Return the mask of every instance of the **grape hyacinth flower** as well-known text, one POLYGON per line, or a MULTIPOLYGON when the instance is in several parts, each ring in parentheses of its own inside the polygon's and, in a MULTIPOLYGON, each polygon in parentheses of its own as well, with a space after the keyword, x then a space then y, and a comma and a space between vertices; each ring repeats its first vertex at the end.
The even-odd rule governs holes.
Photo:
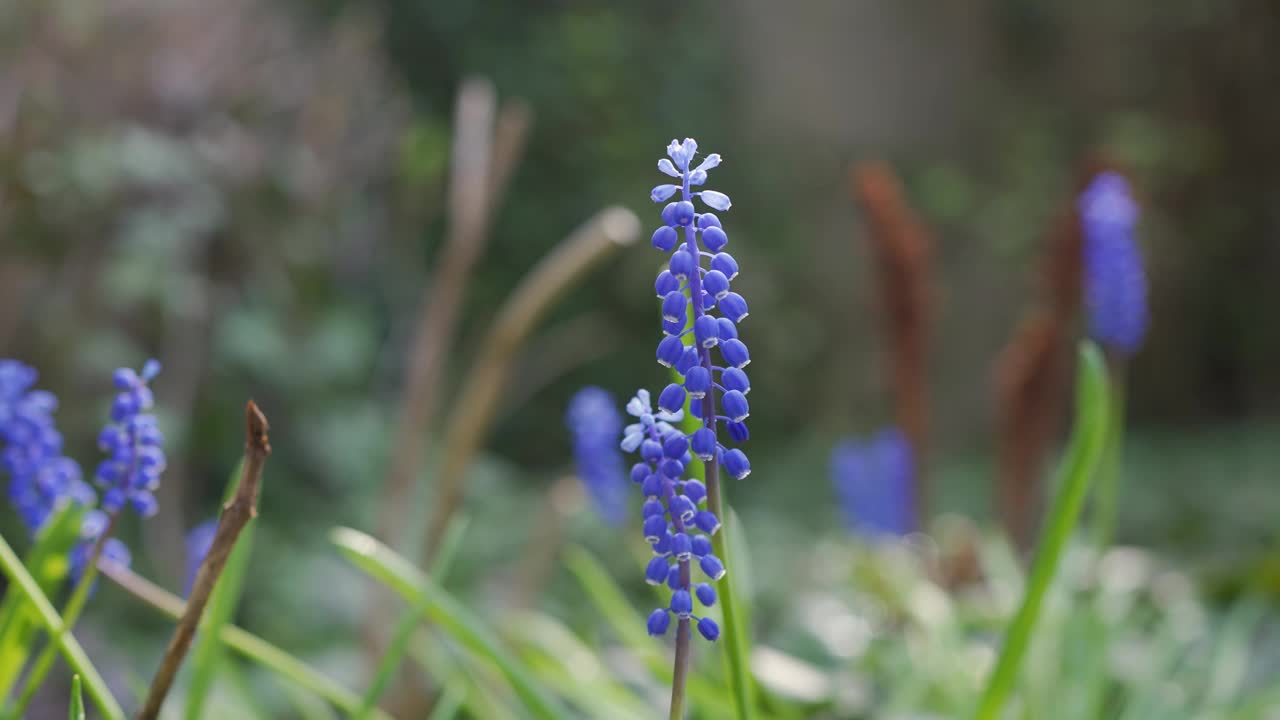
POLYGON ((610 525, 619 526, 625 521, 627 488, 625 464, 617 446, 617 438, 623 423, 613 397, 603 389, 589 386, 578 391, 570 401, 566 421, 572 435, 574 456, 578 473, 593 504, 602 519, 610 525))
POLYGON ((14 360, 0 358, 0 469, 9 476, 8 498, 33 536, 64 502, 73 502, 88 506, 97 500, 91 487, 82 480, 80 466, 72 460, 62 455, 63 439, 56 427, 53 414, 57 407, 57 399, 52 393, 33 389, 38 373, 34 368, 14 360))
POLYGON ((159 510, 154 494, 167 461, 162 448, 163 437, 150 410, 155 402, 148 384, 160 371, 160 363, 153 359, 145 363, 141 373, 125 368, 116 369, 112 381, 118 391, 110 409, 110 421, 99 434, 99 448, 110 456, 100 463, 95 473, 95 482, 102 490, 99 508, 88 512, 83 522, 80 543, 72 553, 72 576, 78 581, 87 561, 95 551, 121 565, 128 565, 130 556, 127 547, 111 535, 120 512, 128 505, 145 518, 152 516, 159 510))
MULTIPOLYGON (((647 625, 651 635, 663 635, 675 617, 676 623, 675 679, 672 695, 672 718, 681 715, 691 627, 694 623, 702 637, 715 641, 721 630, 713 619, 694 615, 695 602, 709 608, 717 599, 713 584, 692 582, 692 567, 695 563, 710 582, 718 581, 728 572, 714 552, 711 538, 721 527, 720 467, 737 480, 747 476, 752 468, 743 450, 726 447, 726 440, 738 445, 748 438, 750 381, 744 369, 750 361, 748 349, 739 336, 738 325, 749 316, 746 300, 731 285, 740 272, 736 259, 725 250, 729 240, 717 213, 731 209, 730 197, 705 187, 709 171, 721 164, 720 154, 707 155, 695 166, 697 143, 689 138, 671 141, 657 169, 675 181, 653 187, 650 199, 663 204, 660 227, 652 234, 652 246, 668 256, 666 267, 657 276, 654 287, 661 304, 662 337, 655 352, 658 363, 673 370, 679 379, 658 393, 656 414, 650 409, 650 395, 642 389, 626 408, 640 421, 626 428, 623 446, 628 452, 639 449, 642 461, 632 468, 632 479, 643 487, 644 532, 655 553, 646 570, 646 580, 672 588, 670 604, 651 613, 647 625), (685 404, 701 425, 688 434, 670 425, 682 417, 685 404), (704 463, 705 483, 684 477, 694 460, 704 463)), ((722 600, 726 621, 732 620, 731 596, 727 592, 722 600)))
POLYGON ((650 635, 663 635, 670 624, 672 614, 686 629, 691 620, 697 620, 701 634, 711 641, 720 635, 718 625, 709 618, 699 618, 693 614, 693 597, 704 607, 711 607, 717 598, 714 588, 708 583, 693 584, 691 577, 692 566, 695 562, 709 581, 715 582, 727 573, 722 563, 712 552, 710 537, 720 529, 720 523, 715 514, 700 507, 707 498, 706 488, 699 480, 683 478, 686 469, 694 460, 688 437, 673 425, 683 419, 682 400, 673 408, 660 402, 658 413, 653 411, 649 391, 640 390, 627 404, 627 411, 639 421, 624 428, 623 448, 629 452, 639 451, 642 460, 631 468, 631 479, 641 486, 644 497, 642 530, 654 553, 645 571, 646 582, 655 586, 665 584, 673 591, 669 607, 654 610, 646 623, 650 635))
POLYGON ((1078 204, 1084 238, 1085 299, 1090 337, 1123 358, 1133 355, 1142 343, 1148 323, 1147 286, 1141 253, 1135 237, 1139 211, 1127 180, 1118 173, 1109 171, 1098 174, 1081 194, 1078 204))
POLYGON ((95 481, 103 489, 102 509, 113 515, 128 505, 143 517, 151 517, 159 509, 153 492, 158 488, 160 476, 167 464, 162 446, 163 437, 157 426, 155 415, 148 413, 155 402, 148 384, 160 371, 159 362, 150 359, 139 374, 128 367, 116 370, 113 381, 118 391, 111 408, 110 422, 99 435, 99 448, 110 456, 100 463, 95 474, 95 481))
POLYGON ((914 493, 914 465, 911 446, 904 434, 897 427, 883 430, 866 443, 851 438, 839 444, 833 451, 831 461, 831 474, 842 514, 849 529, 872 540, 907 535, 916 529, 914 493))

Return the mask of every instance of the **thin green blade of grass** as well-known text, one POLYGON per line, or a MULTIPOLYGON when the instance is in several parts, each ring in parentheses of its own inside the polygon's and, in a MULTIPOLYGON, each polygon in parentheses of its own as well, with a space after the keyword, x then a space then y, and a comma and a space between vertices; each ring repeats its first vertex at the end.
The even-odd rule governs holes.
MULTIPOLYGON (((358 695, 288 652, 234 625, 227 624, 219 633, 226 646, 248 659, 270 670, 293 685, 322 698, 347 715, 352 715, 359 706, 360 699, 358 695)), ((179 620, 185 611, 182 599, 123 567, 104 562, 102 566, 103 574, 132 595, 173 620, 179 620)), ((392 720, 389 715, 375 710, 374 717, 378 720, 392 720)), ((145 681, 140 681, 139 694, 146 693, 145 681)))
MULTIPOLYGON (((24 564, 46 597, 55 595, 64 583, 69 570, 69 552, 79 539, 83 508, 68 503, 50 519, 39 532, 33 545, 27 554, 24 564)), ((39 615, 23 593, 7 593, 0 608, 0 698, 8 695, 27 661, 41 626, 39 615)))
POLYGON ((534 684, 526 668, 502 646, 492 632, 458 600, 441 588, 415 566, 369 535, 349 528, 340 527, 332 530, 331 539, 344 556, 358 568, 396 592, 462 647, 477 656, 492 662, 515 691, 531 715, 548 720, 564 717, 565 713, 534 684))
POLYGON ((70 696, 70 703, 68 716, 70 720, 85 720, 86 716, 82 693, 82 682, 79 674, 74 674, 72 680, 72 684, 70 696))
MULTIPOLYGON (((664 645, 649 636, 643 626, 643 615, 637 612, 602 564, 589 552, 578 546, 568 546, 564 553, 566 565, 582 587, 584 594, 602 616, 618 639, 641 659, 651 674, 660 684, 669 686, 672 680, 672 667, 662 654, 664 645)), ((702 674, 691 674, 687 681, 687 693, 692 703, 706 713, 716 717, 733 717, 727 711, 727 699, 719 688, 710 684, 702 674)))
MULTIPOLYGON (((252 550, 254 524, 250 523, 241 533, 211 595, 201 623, 202 632, 197 636, 191 662, 191 677, 186 696, 184 717, 190 720, 198 720, 203 717, 204 707, 211 689, 225 659, 224 645, 221 636, 222 628, 231 623, 240 600, 252 550)), ((243 460, 233 470, 224 492, 223 503, 229 501, 235 493, 241 474, 243 460)))
POLYGON ((1105 361, 1095 345, 1085 342, 1080 349, 1076 387, 1076 408, 1071 441, 1064 459, 1055 478, 1056 494, 1050 509, 1022 602, 1009 627, 1002 650, 974 714, 975 720, 997 720, 1016 682, 1045 597, 1056 574, 1064 551, 1075 529, 1108 436, 1109 404, 1105 361))
POLYGON ((11 579, 11 591, 21 592, 36 610, 50 639, 61 635, 61 652, 72 671, 80 675, 92 701, 102 715, 109 720, 122 720, 126 717, 123 710, 107 688, 106 684, 79 644, 70 633, 63 633, 63 620, 6 540, 0 535, 0 570, 11 579))
MULTIPOLYGON (((445 642, 415 644, 411 647, 410 657, 428 676, 436 680, 446 693, 453 688, 460 703, 459 711, 464 717, 500 720, 519 720, 514 710, 509 707, 510 691, 504 682, 501 687, 482 683, 474 657, 445 642)), ((434 635, 440 631, 434 628, 430 631, 434 635)))
POLYGON ((442 694, 428 720, 453 720, 462 709, 465 698, 465 691, 459 683, 451 683, 446 685, 442 694))
POLYGON ((1108 404, 1109 421, 1105 447, 1096 483, 1094 506, 1095 542, 1100 553, 1113 542, 1118 518, 1124 436, 1125 400, 1122 367, 1114 364, 1108 404))
POLYGON ((519 639, 519 646, 527 664, 539 680, 566 698, 589 717, 607 717, 613 720, 646 720, 654 714, 651 706, 605 669, 607 664, 594 647, 585 643, 556 619, 539 613, 521 612, 507 619, 508 634, 519 639))
MULTIPOLYGON (((362 698, 361 706, 355 715, 356 720, 365 720, 386 690, 394 674, 399 670, 408 651, 411 640, 420 622, 421 613, 411 607, 403 612, 396 625, 391 642, 380 660, 373 680, 362 698)), ((441 548, 432 564, 431 575, 438 584, 443 584, 461 548, 467 524, 466 516, 455 516, 450 522, 441 544, 441 548)))

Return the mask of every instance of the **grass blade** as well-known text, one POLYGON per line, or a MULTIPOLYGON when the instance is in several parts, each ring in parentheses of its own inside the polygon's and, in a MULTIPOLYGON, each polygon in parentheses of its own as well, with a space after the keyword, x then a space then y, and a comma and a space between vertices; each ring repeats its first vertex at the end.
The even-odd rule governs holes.
POLYGON ((103 679, 73 636, 64 632, 64 622, 32 576, 28 572, 6 540, 0 535, 0 569, 11 581, 11 592, 16 591, 22 593, 36 610, 49 638, 61 638, 60 647, 65 660, 72 671, 82 676, 92 701, 102 715, 109 720, 122 720, 126 717, 123 710, 108 689, 103 679))
POLYGON ((1105 362, 1095 345, 1084 343, 1079 354, 1079 367, 1076 386, 1076 409, 1072 438, 1065 458, 1055 478, 1056 492, 1021 604, 1009 627, 1003 648, 974 715, 977 720, 997 720, 1015 684, 1046 594, 1051 584, 1066 546, 1075 528, 1108 435, 1109 407, 1105 362))
MULTIPOLYGON (((665 645, 648 636, 643 624, 644 614, 637 612, 600 560, 579 546, 568 546, 564 553, 566 566, 579 582, 586 598, 590 600, 619 641, 639 658, 660 685, 669 686, 672 680, 672 666, 665 656, 665 645)), ((719 687, 711 684, 702 673, 691 673, 687 681, 687 692, 690 700, 704 716, 712 718, 733 717, 728 710, 730 703, 719 687)))
POLYGON ((501 645, 488 628, 461 603, 441 588, 412 564, 369 535, 341 526, 332 532, 332 540, 346 558, 360 569, 392 589, 415 607, 435 625, 470 652, 493 663, 525 704, 525 708, 531 715, 548 720, 564 717, 565 713, 532 682, 526 669, 501 645))
MULTIPOLYGON (((44 525, 27 555, 24 565, 46 597, 56 594, 63 584, 69 570, 69 553, 79 538, 84 509, 69 503, 61 509, 44 525)), ((0 608, 0 698, 8 695, 27 661, 41 626, 40 616, 23 593, 9 592, 0 608)))
MULTIPOLYGON (((221 629, 220 638, 228 648, 274 672, 287 681, 324 699, 347 715, 353 715, 361 702, 358 695, 284 650, 236 626, 228 624, 221 629)), ((172 619, 177 620, 183 616, 184 606, 182 599, 125 568, 103 560, 100 564, 102 574, 131 594, 172 619)), ((392 720, 388 714, 375 710, 373 717, 377 720, 392 720)))
POLYGON ((70 699, 69 716, 69 720, 85 720, 86 717, 82 694, 82 682, 79 674, 75 674, 72 679, 72 685, 70 699))
MULTIPOLYGON (((398 619, 391 642, 380 661, 373 680, 363 697, 361 705, 355 716, 356 720, 365 720, 388 686, 393 676, 399 669, 407 652, 414 633, 420 623, 420 613, 414 608, 409 608, 398 619)), ((451 520, 442 542, 440 551, 433 562, 431 575, 438 584, 442 584, 459 552, 467 523, 465 517, 457 516, 451 520)))

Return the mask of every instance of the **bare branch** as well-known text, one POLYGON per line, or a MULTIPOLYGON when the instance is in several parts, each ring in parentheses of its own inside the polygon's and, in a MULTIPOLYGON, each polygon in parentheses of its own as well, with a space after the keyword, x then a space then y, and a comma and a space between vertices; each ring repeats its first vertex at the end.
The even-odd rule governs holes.
POLYGON ((640 224, 633 212, 620 207, 612 207, 601 211, 557 246, 530 271, 507 299, 487 335, 449 415, 450 429, 423 555, 425 562, 430 560, 449 521, 462 499, 464 474, 491 424, 517 352, 542 317, 557 299, 598 263, 623 246, 634 242, 640 231, 640 224))
POLYGON ((183 615, 172 637, 152 683, 142 710, 138 716, 139 720, 155 720, 189 648, 209 598, 242 531, 257 514, 256 507, 263 467, 271 451, 268 436, 269 427, 266 419, 253 401, 249 401, 246 408, 246 442, 241 477, 234 496, 223 508, 212 544, 199 569, 183 615))

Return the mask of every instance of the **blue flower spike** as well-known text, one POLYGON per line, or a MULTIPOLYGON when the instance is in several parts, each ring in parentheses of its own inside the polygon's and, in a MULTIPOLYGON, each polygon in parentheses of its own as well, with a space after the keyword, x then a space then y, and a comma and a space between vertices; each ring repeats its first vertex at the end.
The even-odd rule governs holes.
POLYGON ((166 464, 162 435, 150 410, 155 402, 148 383, 158 375, 161 364, 150 359, 139 372, 126 368, 116 370, 111 380, 118 392, 110 407, 110 422, 99 435, 99 447, 109 455, 97 468, 94 479, 102 490, 101 500, 91 485, 84 481, 79 463, 62 455, 63 441, 52 416, 58 404, 54 394, 34 389, 37 370, 15 360, 0 359, 0 474, 8 475, 8 498, 33 537, 62 506, 72 503, 88 508, 81 521, 80 538, 69 554, 70 576, 79 582, 100 542, 102 557, 121 565, 129 565, 130 553, 125 543, 109 536, 114 517, 127 507, 147 518, 159 510, 154 494, 166 464))
POLYGON ((910 444, 905 435, 896 428, 886 428, 866 442, 851 439, 844 441, 832 451, 831 474, 842 514, 849 531, 874 541, 904 536, 916 530, 914 461, 910 444))
POLYGON ((1145 336, 1148 323, 1147 283, 1142 255, 1136 239, 1136 230, 1140 212, 1127 180, 1119 172, 1100 172, 1079 196, 1078 205, 1084 242, 1085 305, 1090 336, 1105 348, 1122 357, 1128 357, 1137 352, 1145 336))
POLYGON ((38 374, 35 369, 15 360, 0 359, 0 474, 8 475, 7 497, 33 537, 63 504, 70 502, 90 507, 97 502, 96 492, 82 479, 81 468, 75 461, 63 456, 63 439, 55 423, 54 414, 58 405, 57 398, 50 392, 34 389, 38 374))
MULTIPOLYGON (((608 524, 616 527, 625 523, 628 487, 625 463, 617 445, 618 434, 623 428, 623 420, 613 397, 601 388, 589 386, 577 392, 570 402, 566 416, 566 423, 572 436, 573 452, 578 475, 597 513, 608 524)), ((647 476, 647 465, 638 465, 631 470, 630 478, 635 481, 637 472, 643 472, 640 482, 647 476)))
POLYGON ((102 510, 115 514, 128 506, 144 517, 153 516, 158 509, 154 493, 158 488, 161 475, 167 464, 163 446, 163 436, 159 430, 155 416, 149 412, 155 403, 148 384, 161 370, 158 362, 150 359, 139 373, 124 367, 115 372, 113 381, 118 392, 112 404, 110 415, 111 421, 99 434, 99 449, 109 456, 99 464, 95 474, 95 482, 102 490, 102 510))
POLYGON ((695 140, 672 140, 657 169, 670 179, 653 188, 650 199, 661 205, 661 225, 653 233, 653 248, 670 256, 653 284, 661 303, 661 336, 656 353, 657 362, 680 376, 659 393, 655 412, 649 392, 641 389, 627 405, 627 411, 636 421, 622 430, 622 449, 640 453, 642 461, 631 470, 632 481, 641 484, 645 499, 642 511, 644 537, 656 550, 644 573, 647 582, 672 588, 669 606, 655 610, 646 623, 650 635, 663 635, 674 617, 679 626, 677 637, 688 637, 692 624, 709 642, 718 639, 721 630, 714 620, 695 614, 696 606, 711 607, 718 599, 713 583, 724 577, 728 571, 712 551, 711 537, 721 529, 718 505, 711 505, 709 498, 718 498, 719 468, 738 480, 750 473, 750 463, 742 449, 726 447, 746 440, 750 384, 743 369, 751 360, 737 326, 748 317, 747 302, 733 285, 740 271, 737 261, 725 251, 730 241, 719 214, 732 208, 729 196, 706 186, 709 172, 723 162, 718 154, 705 155, 699 163, 695 140), (685 403, 700 426, 686 435, 673 425, 683 419, 685 403), (706 467, 707 483, 683 477, 690 463, 701 461, 706 467), (691 578, 696 568, 709 580, 695 584, 691 578))

